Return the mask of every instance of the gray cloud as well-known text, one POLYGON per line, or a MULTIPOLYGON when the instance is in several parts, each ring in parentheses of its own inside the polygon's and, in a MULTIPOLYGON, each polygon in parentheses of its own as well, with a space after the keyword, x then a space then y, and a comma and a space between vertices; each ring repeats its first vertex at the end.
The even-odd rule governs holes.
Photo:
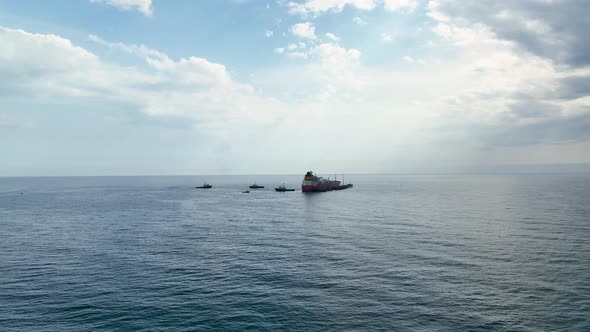
POLYGON ((488 128, 482 128, 483 139, 487 146, 492 147, 515 146, 523 146, 535 144, 563 142, 568 141, 586 141, 590 140, 590 113, 586 113, 575 116, 555 118, 537 123, 524 125, 508 125, 500 127, 488 128))
POLYGON ((535 118, 555 116, 561 114, 561 107, 557 105, 546 102, 524 99, 526 100, 521 100, 510 105, 510 109, 512 114, 520 118, 535 118))
POLYGON ((590 76, 573 76, 565 78, 560 81, 560 88, 558 93, 558 97, 564 99, 575 99, 583 97, 590 95, 590 76))
POLYGON ((590 29, 590 2, 586 0, 539 1, 535 0, 506 1, 484 0, 460 1, 456 0, 441 0, 438 10, 442 13, 452 18, 461 19, 474 23, 482 23, 489 27, 499 38, 515 42, 524 49, 539 56, 553 60, 556 64, 577 67, 590 65, 590 45, 587 34, 590 29))
POLYGON ((483 145, 490 148, 542 144, 570 141, 590 141, 590 107, 570 103, 568 107, 564 102, 590 96, 590 76, 579 69, 590 65, 590 43, 587 35, 590 30, 590 0, 557 0, 551 1, 531 0, 509 1, 481 0, 439 0, 431 2, 439 5, 432 7, 435 13, 444 15, 434 17, 441 20, 447 17, 453 25, 484 25, 499 38, 514 43, 520 50, 551 61, 556 71, 560 72, 563 76, 553 78, 555 89, 542 89, 535 91, 516 91, 509 97, 512 100, 501 126, 480 126, 472 129, 483 145), (566 106, 569 112, 576 112, 577 116, 566 116, 566 106))

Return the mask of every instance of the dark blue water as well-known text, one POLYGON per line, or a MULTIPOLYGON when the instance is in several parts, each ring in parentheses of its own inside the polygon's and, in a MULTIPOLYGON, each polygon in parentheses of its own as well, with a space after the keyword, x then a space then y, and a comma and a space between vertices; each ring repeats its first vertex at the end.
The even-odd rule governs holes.
POLYGON ((328 330, 477 331, 590 331, 590 175, 349 176, 355 187, 344 191, 305 195, 300 192, 276 193, 271 189, 282 182, 298 187, 301 176, 38 178, 0 178, 0 331, 115 331, 264 330, 324 331, 328 330), (246 195, 240 192, 253 182, 269 186, 246 195), (216 186, 209 190, 193 189, 205 180, 216 186))

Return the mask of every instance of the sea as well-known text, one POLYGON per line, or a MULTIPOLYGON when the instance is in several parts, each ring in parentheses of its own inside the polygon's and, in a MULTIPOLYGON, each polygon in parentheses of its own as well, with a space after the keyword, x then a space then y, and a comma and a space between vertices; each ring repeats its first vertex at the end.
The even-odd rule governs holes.
POLYGON ((273 188, 281 184, 300 189, 301 175, 102 177, 44 177, 0 178, 0 331, 454 331, 590 331, 590 174, 348 175, 345 180, 354 184, 352 189, 323 193, 275 192, 273 188), (253 182, 267 187, 243 194, 253 182), (212 190, 195 189, 205 181, 213 185, 212 190))

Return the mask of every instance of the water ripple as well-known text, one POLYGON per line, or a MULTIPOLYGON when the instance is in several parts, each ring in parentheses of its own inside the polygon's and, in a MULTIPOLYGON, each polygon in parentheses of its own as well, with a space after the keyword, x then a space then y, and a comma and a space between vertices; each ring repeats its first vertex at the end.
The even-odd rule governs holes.
POLYGON ((163 330, 350 331, 389 330, 428 331, 590 331, 590 177, 584 175, 560 176, 350 176, 356 187, 350 190, 314 195, 295 193, 280 195, 265 189, 245 195, 240 192, 248 183, 297 183, 300 177, 213 177, 207 180, 217 185, 209 191, 194 190, 191 184, 204 182, 199 178, 182 177, 120 178, 36 178, 0 179, 0 322, 3 331, 163 330))

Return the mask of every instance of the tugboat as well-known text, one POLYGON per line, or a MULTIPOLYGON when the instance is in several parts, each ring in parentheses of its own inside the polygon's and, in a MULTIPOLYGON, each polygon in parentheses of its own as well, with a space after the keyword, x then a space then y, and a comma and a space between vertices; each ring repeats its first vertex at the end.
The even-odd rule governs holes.
POLYGON ((260 189, 265 188, 265 186, 261 186, 256 184, 255 182, 254 184, 249 186, 250 189, 260 189))
POLYGON ((296 190, 291 188, 286 188, 286 187, 283 182, 283 184, 276 188, 275 187, 275 191, 279 192, 283 192, 294 191, 296 190))
POLYGON ((206 182, 203 182, 205 183, 201 186, 198 186, 194 188, 201 189, 208 189, 212 188, 212 185, 211 185, 206 182))
POLYGON ((352 183, 346 184, 341 184, 341 182, 337 180, 332 180, 323 178, 316 175, 312 171, 308 171, 305 175, 302 184, 302 192, 323 192, 327 191, 348 189, 353 187, 352 183))

